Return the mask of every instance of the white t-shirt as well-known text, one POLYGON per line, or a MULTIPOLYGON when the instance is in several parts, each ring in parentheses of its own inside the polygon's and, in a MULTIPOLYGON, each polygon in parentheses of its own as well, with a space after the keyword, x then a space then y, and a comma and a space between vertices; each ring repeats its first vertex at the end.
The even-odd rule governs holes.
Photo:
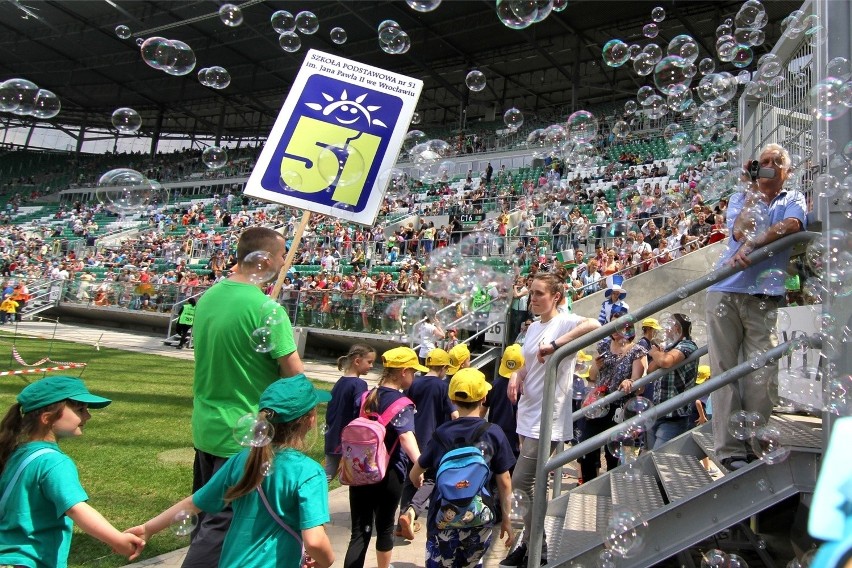
POLYGON ((428 322, 423 322, 419 328, 420 339, 419 356, 425 359, 430 351, 436 348, 437 331, 436 326, 428 322))
MULTIPOLYGON (((523 386, 523 393, 518 401, 517 412, 517 433, 523 436, 538 439, 542 414, 542 408, 546 359, 544 364, 538 362, 537 356, 541 343, 548 344, 578 326, 586 318, 570 313, 560 313, 544 325, 538 320, 531 324, 527 331, 522 351, 525 359, 527 372, 523 386)), ((551 441, 563 441, 573 437, 572 416, 572 392, 573 378, 576 356, 562 360, 559 366, 555 402, 552 412, 553 425, 551 437, 551 441)))

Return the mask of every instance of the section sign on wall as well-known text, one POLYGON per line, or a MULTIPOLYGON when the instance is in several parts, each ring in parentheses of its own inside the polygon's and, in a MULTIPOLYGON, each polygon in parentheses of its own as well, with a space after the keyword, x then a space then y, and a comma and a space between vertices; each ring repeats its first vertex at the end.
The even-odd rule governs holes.
POLYGON ((377 216, 388 181, 388 173, 395 164, 423 85, 420 80, 311 49, 307 55, 279 114, 244 191, 248 195, 318 213, 330 215, 364 225, 371 225, 377 216))

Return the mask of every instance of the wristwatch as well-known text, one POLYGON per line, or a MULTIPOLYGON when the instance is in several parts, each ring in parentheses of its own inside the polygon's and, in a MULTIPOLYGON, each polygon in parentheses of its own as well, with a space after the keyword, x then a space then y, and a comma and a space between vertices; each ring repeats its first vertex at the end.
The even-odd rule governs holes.
POLYGON ((554 340, 550 342, 550 345, 553 347, 554 351, 558 350, 559 346, 557 344, 555 340, 554 340))

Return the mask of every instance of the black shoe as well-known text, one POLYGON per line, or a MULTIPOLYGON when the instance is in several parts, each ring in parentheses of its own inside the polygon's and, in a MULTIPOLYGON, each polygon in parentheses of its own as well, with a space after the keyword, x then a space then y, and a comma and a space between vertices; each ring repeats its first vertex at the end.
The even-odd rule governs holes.
POLYGON ((725 458, 721 460, 721 465, 730 471, 734 471, 740 469, 744 467, 748 464, 748 459, 745 457, 739 457, 735 456, 733 457, 725 458))
POLYGON ((527 543, 522 543, 504 559, 500 562, 499 566, 509 568, 525 568, 527 563, 527 543))

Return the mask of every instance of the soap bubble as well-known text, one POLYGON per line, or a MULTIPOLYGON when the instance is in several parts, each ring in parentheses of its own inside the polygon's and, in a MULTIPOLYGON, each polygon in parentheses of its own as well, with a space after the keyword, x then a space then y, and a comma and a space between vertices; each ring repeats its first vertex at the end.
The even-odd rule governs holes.
POLYGON ((590 142, 596 138, 598 127, 598 122, 592 113, 584 110, 573 112, 568 118, 566 124, 569 139, 573 142, 590 142))
POLYGON ((629 430, 621 430, 610 435, 607 448, 611 455, 617 458, 621 464, 626 464, 635 460, 638 456, 640 449, 642 437, 637 435, 638 432, 629 430))
POLYGON ((776 427, 772 425, 767 425, 757 429, 751 441, 751 446, 756 455, 769 464, 776 464, 786 460, 790 453, 790 449, 782 444, 782 438, 780 430, 776 427))
POLYGON ((647 398, 641 396, 637 396, 629 399, 624 406, 626 412, 634 414, 640 414, 650 409, 654 404, 647 398))
POLYGON ((198 524, 198 518, 196 514, 186 510, 180 510, 174 517, 170 528, 173 534, 177 536, 190 536, 198 524))
POLYGON ((171 40, 172 49, 170 62, 162 67, 163 71, 171 75, 178 76, 183 76, 189 74, 195 68, 196 62, 196 57, 189 45, 179 40, 171 40))
POLYGON ((850 61, 844 57, 835 57, 829 61, 826 67, 826 75, 829 76, 835 77, 844 81, 848 81, 852 75, 852 66, 850 66, 850 61))
POLYGON ((219 17, 223 24, 229 27, 237 27, 243 23, 243 15, 241 9, 237 6, 233 4, 223 4, 219 9, 219 17))
POLYGON ((816 176, 813 181, 813 189, 818 197, 833 197, 839 190, 840 184, 835 176, 827 173, 823 173, 816 176))
POLYGON ((129 39, 131 36, 131 31, 129 27, 125 25, 118 25, 115 29, 115 33, 118 38, 123 39, 129 39))
POLYGON ((95 197, 107 210, 120 215, 132 214, 143 210, 152 205, 161 204, 164 200, 164 191, 158 182, 153 182, 137 171, 126 168, 118 168, 107 172, 100 177, 95 192, 95 197))
POLYGON ((649 97, 655 94, 654 88, 648 85, 644 85, 638 89, 637 94, 637 101, 643 106, 649 97))
POLYGON ((251 339, 254 351, 258 353, 269 353, 274 347, 272 340, 272 333, 271 329, 265 326, 261 326, 253 331, 251 335, 251 339))
POLYGON ((404 150, 410 153, 412 149, 426 142, 428 138, 426 134, 420 130, 411 130, 404 135, 403 146, 404 150))
POLYGON ((751 426, 752 422, 749 416, 749 413, 743 410, 732 413, 728 420, 728 428, 731 435, 738 440, 746 440, 753 436, 755 431, 751 426))
POLYGON ((481 71, 474 69, 468 73, 465 79, 465 83, 470 90, 476 92, 482 91, 486 86, 486 77, 481 71))
POLYGON ((641 52, 634 60, 633 66, 636 73, 641 76, 645 76, 650 75, 653 71, 656 63, 651 55, 645 52, 641 52))
POLYGON ((663 21, 665 19, 666 15, 664 8, 659 6, 652 9, 651 14, 653 21, 658 23, 663 21))
POLYGON ((136 45, 141 48, 142 44, 144 43, 144 39, 140 37, 135 40, 136 45))
POLYGON ((35 101, 33 108, 30 114, 36 118, 45 119, 49 119, 58 115, 61 109, 61 103, 57 95, 51 91, 44 89, 39 89, 35 101))
POLYGON ((517 131, 523 125, 524 119, 523 113, 515 107, 509 109, 505 112, 503 116, 504 123, 510 130, 517 131))
POLYGON ((416 11, 423 13, 434 11, 436 9, 440 6, 442 0, 405 0, 409 7, 416 11))
POLYGON ((664 99, 658 95, 653 95, 648 98, 643 106, 643 108, 648 117, 654 120, 660 119, 667 114, 668 110, 664 99))
POLYGON ((753 60, 753 52, 750 47, 738 44, 734 49, 732 53, 731 61, 736 68, 743 68, 749 66, 753 60))
POLYGON ((270 252, 261 250, 250 252, 239 266, 239 271, 248 281, 254 284, 262 284, 270 281, 277 276, 277 267, 270 252))
POLYGON ((624 558, 628 558, 640 553, 644 546, 644 533, 647 528, 647 523, 642 521, 639 514, 626 507, 620 507, 614 511, 608 523, 604 537, 605 545, 616 554, 624 558))
POLYGON ((155 69, 161 70, 165 67, 172 64, 176 56, 172 42, 165 38, 157 36, 146 39, 140 47, 140 51, 144 62, 151 67, 155 69))
POLYGON ((531 2, 524 0, 497 0, 496 6, 496 10, 498 18, 506 27, 517 30, 526 28, 533 24, 538 14, 538 6, 537 2, 531 2))
POLYGON ((694 63, 699 55, 698 43, 690 36, 685 34, 681 34, 672 39, 667 46, 667 54, 680 57, 689 63, 694 63))
POLYGON ((260 471, 264 477, 268 477, 272 474, 274 470, 273 465, 270 461, 265 461, 261 463, 260 471))
POLYGON ((279 35, 286 32, 290 32, 294 31, 296 26, 295 17, 289 12, 285 10, 279 10, 274 12, 270 18, 270 22, 272 27, 279 35))
POLYGON ((663 54, 662 50, 658 45, 654 43, 650 43, 643 48, 643 52, 650 56, 651 62, 655 64, 659 62, 662 58, 663 54))
POLYGON ((637 102, 632 100, 628 100, 624 106, 624 112, 625 116, 629 116, 634 114, 638 108, 637 102))
MULTIPOLYGON (((615 568, 617 567, 615 554, 611 550, 604 549, 599 552, 597 564, 597 568, 615 568)), ((571 568, 580 568, 580 567, 573 565, 572 564, 571 568)))
POLYGON ((333 144, 321 149, 316 163, 318 171, 326 182, 342 188, 361 182, 365 167, 365 160, 355 146, 349 145, 333 144))
POLYGON ((524 519, 529 513, 531 506, 531 501, 528 495, 524 492, 518 489, 514 489, 512 493, 509 497, 509 501, 508 508, 510 512, 509 515, 510 522, 519 524, 524 523, 524 519))
POLYGON ((266 327, 273 327, 281 324, 287 316, 286 312, 280 304, 274 300, 267 300, 261 307, 261 320, 266 327))
POLYGON ((14 78, 6 81, 0 84, 0 111, 5 111, 24 116, 30 114, 35 106, 35 102, 39 89, 35 83, 24 79, 14 78))
POLYGON ((611 130, 613 135, 617 138, 625 138, 629 135, 630 131, 629 125, 626 121, 622 120, 616 121, 611 130))
POLYGON ((344 44, 347 40, 347 33, 343 28, 339 27, 334 27, 330 32, 330 38, 332 42, 339 45, 344 44))
POLYGON ((657 62, 654 71, 654 80, 655 84, 661 93, 668 95, 677 94, 687 90, 691 82, 691 77, 687 75, 688 62, 680 56, 670 55, 657 62))
POLYGON ((659 33, 659 28, 657 24, 652 22, 647 24, 643 27, 643 35, 648 38, 655 38, 659 33))
POLYGON ((412 115, 411 122, 412 125, 416 125, 421 123, 422 121, 422 115, 419 111, 415 111, 412 115))
POLYGON ((850 108, 844 104, 844 89, 845 85, 843 81, 834 77, 828 77, 811 88, 812 112, 817 119, 831 121, 845 114, 850 108))
POLYGON ((274 434, 274 430, 273 426, 263 415, 256 413, 250 413, 241 417, 237 422, 233 431, 233 437, 241 447, 262 447, 268 445, 271 441, 274 434))
POLYGON ((393 38, 401 32, 401 27, 395 20, 384 20, 378 25, 377 29, 378 37, 380 42, 386 44, 393 40, 393 38))
POLYGON ((740 8, 734 19, 735 24, 737 28, 756 28, 760 27, 766 14, 763 5, 757 0, 747 0, 740 8))
POLYGON ((199 81, 202 85, 219 90, 226 88, 230 85, 231 79, 230 73, 224 68, 220 66, 214 66, 203 69, 199 72, 199 81))
POLYGON ((227 162, 227 153, 226 149, 218 146, 212 146, 205 149, 202 154, 202 162, 211 170, 219 169, 225 166, 227 162))
POLYGON ((142 127, 142 118, 134 109, 127 107, 121 107, 113 111, 111 121, 115 129, 124 134, 135 132, 142 127))
POLYGON ((319 22, 317 17, 313 12, 307 11, 302 11, 296 14, 295 19, 296 29, 303 34, 307 35, 311 35, 317 32, 319 28, 319 22))
POLYGON ((721 550, 717 549, 712 549, 702 554, 701 564, 701 568, 728 568, 728 561, 729 559, 728 554, 721 550))
POLYGON ((479 441, 473 446, 480 451, 485 461, 488 462, 492 459, 494 452, 493 448, 488 442, 484 441, 479 441))
POLYGON ((302 40, 296 32, 285 32, 278 37, 278 45, 280 45, 282 49, 288 53, 296 53, 302 46, 302 40))
POLYGON ((630 57, 629 50, 627 44, 620 40, 616 39, 612 39, 605 44, 602 50, 603 61, 610 67, 619 67, 628 61, 630 57))
POLYGON ((713 73, 715 69, 715 63, 712 58, 707 57, 701 60, 698 67, 699 71, 702 75, 707 75, 713 73))

